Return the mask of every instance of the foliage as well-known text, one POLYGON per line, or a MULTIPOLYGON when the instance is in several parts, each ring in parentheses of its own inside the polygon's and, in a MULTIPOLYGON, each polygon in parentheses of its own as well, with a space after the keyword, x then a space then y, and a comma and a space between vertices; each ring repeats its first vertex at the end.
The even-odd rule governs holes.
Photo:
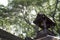
POLYGON ((60 34, 60 26, 59 28, 60 24, 60 3, 59 2, 57 3, 56 4, 57 0, 11 0, 13 1, 9 0, 7 1, 9 2, 8 5, 6 7, 2 5, 0 5, 0 27, 5 30, 12 33, 13 34, 14 34, 23 38, 27 36, 31 37, 35 37, 36 31, 34 23, 33 25, 33 21, 35 18, 37 13, 40 12, 44 13, 46 15, 51 18, 53 18, 53 16, 52 16, 55 12, 54 20, 55 20, 57 25, 56 26, 55 28, 56 34, 60 34), (56 6, 57 6, 57 7, 56 8, 56 6))

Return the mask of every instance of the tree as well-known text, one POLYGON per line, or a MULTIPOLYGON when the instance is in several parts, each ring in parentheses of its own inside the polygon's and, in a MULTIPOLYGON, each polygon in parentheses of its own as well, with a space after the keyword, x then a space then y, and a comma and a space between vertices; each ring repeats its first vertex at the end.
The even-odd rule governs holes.
MULTIPOLYGON (((60 18, 59 16, 60 16, 59 14, 60 12, 59 11, 60 11, 59 7, 60 8, 60 3, 57 4, 56 2, 57 2, 57 0, 13 0, 11 1, 11 0, 9 0, 9 3, 8 6, 5 7, 5 6, 3 6, 2 5, 0 6, 0 24, 2 29, 6 29, 6 31, 10 32, 13 34, 17 35, 18 34, 18 36, 24 39, 24 37, 29 36, 29 37, 35 37, 35 34, 36 34, 37 28, 35 27, 36 25, 33 24, 33 21, 35 19, 36 15, 38 12, 41 12, 44 13, 47 16, 51 18, 56 18, 54 19, 56 22, 57 23, 57 26, 55 27, 56 34, 59 33, 58 31, 60 27, 59 27, 59 24, 60 24, 59 21, 60 19, 59 18, 60 18), (53 14, 55 15, 52 17, 53 14), (12 31, 15 31, 12 33, 12 31), (56 6, 58 7, 56 8, 56 6), (58 14, 56 15, 56 14, 58 14), (56 11, 55 11, 56 10, 56 11), (14 30, 13 30, 14 29, 14 30), (24 36, 25 35, 25 36, 24 36)), ((39 29, 38 29, 39 30, 39 29)))

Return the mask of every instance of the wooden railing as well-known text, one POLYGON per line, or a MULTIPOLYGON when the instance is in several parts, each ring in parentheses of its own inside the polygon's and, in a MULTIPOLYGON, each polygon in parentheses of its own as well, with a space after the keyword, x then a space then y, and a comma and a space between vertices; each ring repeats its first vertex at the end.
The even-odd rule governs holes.
POLYGON ((60 38, 58 37, 48 35, 48 36, 37 39, 35 40, 60 40, 60 38))

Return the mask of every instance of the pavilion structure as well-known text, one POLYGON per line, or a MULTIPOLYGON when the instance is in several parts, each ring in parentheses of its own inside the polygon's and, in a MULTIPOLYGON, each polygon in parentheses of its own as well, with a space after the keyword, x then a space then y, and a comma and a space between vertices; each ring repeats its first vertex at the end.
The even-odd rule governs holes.
POLYGON ((44 14, 39 14, 38 12, 37 16, 33 22, 34 24, 40 28, 41 28, 41 30, 37 32, 36 38, 35 39, 46 37, 48 35, 54 36, 55 34, 53 31, 53 30, 55 26, 55 22, 50 19, 44 14), (52 28, 50 31, 49 28, 52 28), (52 31, 51 32, 51 30, 52 30, 52 31))

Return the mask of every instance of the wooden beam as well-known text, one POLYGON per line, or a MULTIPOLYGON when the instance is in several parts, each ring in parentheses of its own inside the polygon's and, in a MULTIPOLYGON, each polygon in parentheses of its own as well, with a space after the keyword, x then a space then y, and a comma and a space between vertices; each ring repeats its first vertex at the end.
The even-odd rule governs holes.
POLYGON ((23 39, 12 34, 1 29, 0 30, 0 38, 6 39, 9 40, 21 40, 23 39))

